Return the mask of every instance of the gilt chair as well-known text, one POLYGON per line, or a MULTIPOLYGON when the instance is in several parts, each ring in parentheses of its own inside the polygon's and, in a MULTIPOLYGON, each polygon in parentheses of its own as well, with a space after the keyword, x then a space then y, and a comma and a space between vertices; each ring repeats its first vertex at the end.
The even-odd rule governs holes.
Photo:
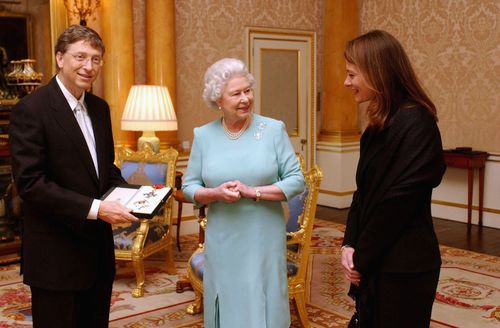
MULTIPOLYGON (((315 217, 318 193, 322 177, 322 173, 317 165, 310 170, 304 173, 306 187, 304 192, 296 196, 288 202, 289 210, 287 211, 289 214, 287 227, 297 227, 292 231, 287 232, 287 261, 288 287, 289 297, 292 302, 300 321, 302 327, 310 327, 305 305, 306 297, 306 281, 308 266, 312 232, 315 217), (294 220, 296 224, 292 224, 294 220)), ((195 293, 195 301, 187 307, 186 311, 190 314, 196 314, 202 312, 203 308, 203 277, 205 257, 202 242, 190 258, 187 267, 188 278, 195 293)), ((207 218, 201 218, 200 225, 205 228, 207 218)), ((303 161, 300 157, 301 168, 303 168, 303 161)))
MULTIPOLYGON (((173 243, 170 231, 172 214, 173 197, 169 197, 158 214, 152 219, 142 219, 138 222, 126 225, 113 225, 113 232, 116 261, 131 261, 133 266, 136 278, 136 286, 132 292, 132 297, 142 297, 144 293, 145 274, 144 265, 144 258, 161 251, 166 251, 166 271, 170 274, 176 274, 172 253, 172 247, 173 243)), ((173 189, 175 185, 176 163, 178 155, 177 150, 171 148, 156 154, 147 142, 140 151, 133 151, 125 147, 118 147, 116 151, 116 164, 121 170, 122 175, 129 184, 150 185, 164 185, 173 189)))

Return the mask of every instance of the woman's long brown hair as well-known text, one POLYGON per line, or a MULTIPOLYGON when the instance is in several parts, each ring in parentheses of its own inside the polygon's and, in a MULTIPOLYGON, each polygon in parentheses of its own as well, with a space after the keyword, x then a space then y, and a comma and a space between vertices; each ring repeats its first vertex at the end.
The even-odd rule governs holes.
POLYGON ((378 129, 384 128, 391 116, 402 106, 412 106, 419 105, 430 111, 437 121, 436 108, 421 86, 413 69, 408 57, 399 41, 389 33, 381 30, 373 30, 348 42, 344 54, 345 59, 350 63, 356 65, 368 83, 375 92, 375 98, 370 103, 367 110, 368 125, 378 129))

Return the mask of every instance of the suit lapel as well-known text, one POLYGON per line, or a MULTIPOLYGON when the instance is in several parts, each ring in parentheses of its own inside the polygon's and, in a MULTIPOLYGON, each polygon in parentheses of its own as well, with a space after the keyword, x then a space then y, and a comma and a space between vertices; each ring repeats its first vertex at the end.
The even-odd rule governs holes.
POLYGON ((62 130, 64 130, 68 137, 74 145, 78 154, 81 154, 81 158, 94 182, 95 182, 98 187, 98 180, 90 152, 80 127, 71 108, 70 107, 58 85, 54 77, 50 83, 51 88, 50 97, 50 102, 54 117, 60 126, 62 130))
POLYGON ((96 149, 99 177, 103 174, 104 165, 106 152, 105 147, 106 143, 104 130, 102 124, 103 122, 100 116, 101 112, 98 103, 94 99, 94 98, 87 94, 85 98, 86 103, 89 116, 91 121, 94 134, 96 149))

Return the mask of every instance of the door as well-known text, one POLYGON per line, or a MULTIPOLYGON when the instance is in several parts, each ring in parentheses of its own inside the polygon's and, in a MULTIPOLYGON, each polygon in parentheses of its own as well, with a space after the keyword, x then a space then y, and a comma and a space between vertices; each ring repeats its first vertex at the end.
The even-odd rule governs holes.
POLYGON ((303 155, 306 161, 307 168, 311 168, 315 161, 316 131, 316 125, 315 72, 315 32, 260 28, 248 27, 247 32, 247 63, 250 71, 255 78, 254 93, 254 112, 283 121, 286 125, 288 134, 296 153, 303 155))

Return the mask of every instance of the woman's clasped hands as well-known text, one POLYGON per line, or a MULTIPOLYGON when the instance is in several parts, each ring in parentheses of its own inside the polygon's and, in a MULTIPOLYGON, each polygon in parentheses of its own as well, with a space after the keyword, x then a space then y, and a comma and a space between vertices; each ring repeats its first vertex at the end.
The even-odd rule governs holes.
POLYGON ((249 198, 253 198, 253 188, 250 187, 237 180, 232 181, 228 181, 223 183, 217 187, 221 200, 227 203, 237 202, 241 197, 249 198))
POLYGON ((241 197, 240 191, 237 189, 237 185, 235 181, 229 181, 223 183, 216 188, 217 191, 219 195, 219 200, 223 201, 227 203, 230 203, 238 201, 241 197))

